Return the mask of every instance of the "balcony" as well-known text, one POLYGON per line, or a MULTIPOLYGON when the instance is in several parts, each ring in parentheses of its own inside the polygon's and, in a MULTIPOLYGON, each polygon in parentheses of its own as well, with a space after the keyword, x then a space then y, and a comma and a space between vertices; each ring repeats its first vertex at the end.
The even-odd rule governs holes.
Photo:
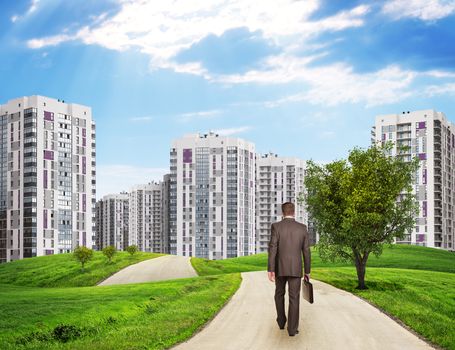
POLYGON ((397 132, 397 140, 409 140, 413 137, 411 137, 411 133, 410 131, 407 131, 403 132, 397 132))

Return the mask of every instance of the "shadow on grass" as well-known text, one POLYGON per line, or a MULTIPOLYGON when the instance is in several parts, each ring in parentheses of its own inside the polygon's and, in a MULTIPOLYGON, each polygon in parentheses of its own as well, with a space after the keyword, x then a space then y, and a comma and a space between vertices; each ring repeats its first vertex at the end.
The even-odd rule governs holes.
POLYGON ((364 292, 373 291, 377 292, 386 291, 400 291, 406 289, 402 283, 386 281, 365 281, 365 286, 366 284, 367 289, 357 289, 358 281, 355 279, 349 278, 351 279, 335 279, 328 281, 333 285, 338 288, 346 290, 353 293, 360 292, 364 292))

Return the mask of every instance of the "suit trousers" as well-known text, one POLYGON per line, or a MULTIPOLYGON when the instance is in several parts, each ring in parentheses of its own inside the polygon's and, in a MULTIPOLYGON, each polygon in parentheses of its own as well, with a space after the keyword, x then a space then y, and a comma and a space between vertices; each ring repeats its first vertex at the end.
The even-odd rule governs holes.
POLYGON ((287 320, 287 329, 289 334, 295 334, 298 329, 299 323, 299 308, 301 284, 301 277, 289 276, 275 276, 275 282, 276 286, 275 293, 275 302, 277 313, 277 322, 281 329, 283 328, 287 320), (286 320, 285 307, 285 303, 284 299, 286 282, 288 283, 289 300, 288 317, 286 320))

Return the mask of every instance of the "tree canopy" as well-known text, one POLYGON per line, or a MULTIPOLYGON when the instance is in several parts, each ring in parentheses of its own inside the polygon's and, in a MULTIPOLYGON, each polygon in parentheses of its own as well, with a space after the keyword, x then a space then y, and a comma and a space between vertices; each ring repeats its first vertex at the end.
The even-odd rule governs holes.
POLYGON ((381 255, 383 243, 392 243, 396 237, 401 239, 414 227, 418 207, 413 190, 414 177, 419 165, 419 160, 406 161, 401 157, 391 157, 388 152, 394 147, 391 142, 384 145, 373 145, 367 149, 355 148, 351 150, 347 160, 338 160, 321 166, 312 161, 307 162, 305 181, 306 190, 303 197, 310 217, 316 227, 319 237, 318 247, 321 257, 325 260, 351 260, 356 265, 359 282, 358 288, 365 288, 364 280, 366 264, 369 254, 381 255))

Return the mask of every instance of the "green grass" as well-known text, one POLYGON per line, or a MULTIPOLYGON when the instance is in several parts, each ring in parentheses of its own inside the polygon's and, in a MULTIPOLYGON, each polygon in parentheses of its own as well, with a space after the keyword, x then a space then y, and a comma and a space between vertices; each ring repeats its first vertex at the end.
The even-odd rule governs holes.
MULTIPOLYGON (((368 260, 367 267, 384 267, 426 270, 455 273, 455 253, 444 251, 438 249, 415 246, 402 245, 384 246, 383 254, 378 258, 372 255, 368 260)), ((221 260, 207 260, 199 258, 192 258, 191 263, 200 276, 227 273, 266 270, 267 266, 267 254, 264 253, 255 255, 243 257, 221 260)), ((333 267, 352 266, 348 263, 324 263, 321 259, 316 249, 312 248, 312 268, 323 267, 333 267)))
POLYGON ((113 258, 111 264, 101 252, 94 252, 93 259, 85 265, 85 272, 81 272, 81 266, 73 257, 72 253, 46 256, 24 259, 3 264, 0 264, 0 283, 34 287, 72 287, 93 286, 118 271, 129 265, 137 263, 141 261, 164 255, 162 254, 148 253, 138 252, 132 256, 126 252, 118 252, 113 258))
POLYGON ((239 274, 224 275, 192 278, 153 283, 96 287, 66 288, 48 288, 22 287, 10 285, 0 285, 0 308, 2 316, 0 320, 0 348, 5 350, 16 349, 165 349, 178 342, 184 341, 215 315, 239 287, 241 278, 239 274), (69 334, 75 337, 65 342, 65 332, 56 338, 53 331, 59 324, 65 324, 69 334))
POLYGON ((405 269, 381 268, 371 267, 367 269, 366 278, 367 290, 356 290, 357 278, 355 269, 348 267, 338 267, 336 268, 317 268, 313 270, 312 276, 316 279, 330 284, 338 288, 346 290, 367 300, 389 314, 399 319, 405 324, 435 344, 447 349, 455 350, 455 274, 451 273, 405 269))
MULTIPOLYGON (((446 349, 455 350, 455 253, 429 248, 415 246, 395 245, 391 247, 385 247, 382 255, 378 258, 371 255, 367 263, 366 278, 366 284, 369 289, 361 291, 356 289, 357 283, 356 269, 348 263, 323 263, 316 250, 312 249, 312 278, 322 281, 355 294, 365 299, 399 320, 430 341, 446 349)), ((267 254, 258 254, 252 256, 229 259, 220 261, 213 261, 197 258, 191 258, 192 265, 201 276, 250 271, 267 270, 267 254)))

